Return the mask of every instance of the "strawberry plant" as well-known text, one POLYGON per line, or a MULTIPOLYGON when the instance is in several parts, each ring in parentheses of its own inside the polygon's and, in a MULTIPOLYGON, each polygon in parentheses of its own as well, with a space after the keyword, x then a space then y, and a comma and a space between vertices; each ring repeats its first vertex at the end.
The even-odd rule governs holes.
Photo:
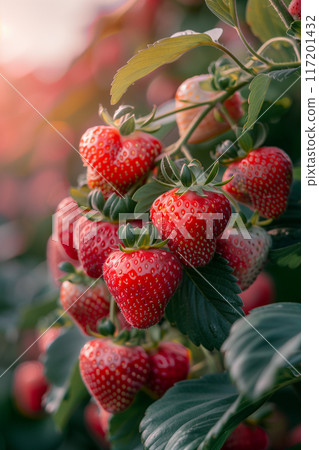
MULTIPOLYGON (((200 52, 204 46, 221 52, 202 74, 195 73, 183 81, 168 106, 156 108, 143 115, 138 107, 123 104, 112 113, 100 106, 101 123, 84 132, 78 146, 86 176, 57 207, 55 240, 50 243, 49 266, 55 277, 62 270, 59 304, 53 320, 58 329, 42 353, 46 381, 44 403, 60 429, 65 429, 78 405, 86 404, 85 421, 99 444, 116 450, 129 449, 165 450, 174 449, 260 449, 275 448, 265 419, 275 413, 281 393, 299 408, 297 393, 300 385, 300 303, 284 296, 267 272, 285 270, 286 275, 300 267, 300 205, 295 157, 288 146, 272 138, 271 130, 287 111, 291 101, 280 101, 299 80, 300 59, 299 36, 294 32, 300 23, 300 1, 248 0, 245 27, 236 0, 206 0, 206 12, 237 32, 247 53, 239 57, 222 43, 223 28, 219 27, 206 32, 183 31, 162 39, 139 51, 115 74, 111 88, 111 104, 116 105, 132 84, 166 64, 173 63, 189 51, 200 52), (246 35, 247 25, 261 43, 252 45, 246 35), (166 129, 167 124, 175 126, 175 140, 166 129), (52 242, 58 245, 59 256, 52 257, 52 242)), ((53 311, 45 323, 49 327, 53 311)))

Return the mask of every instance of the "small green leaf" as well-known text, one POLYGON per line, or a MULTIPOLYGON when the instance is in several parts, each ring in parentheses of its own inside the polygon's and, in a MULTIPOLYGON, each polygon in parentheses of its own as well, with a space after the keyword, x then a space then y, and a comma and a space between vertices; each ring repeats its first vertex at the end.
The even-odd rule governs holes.
POLYGON ((77 205, 87 207, 89 206, 88 201, 88 197, 91 190, 87 185, 85 185, 78 188, 71 187, 70 190, 70 196, 79 204, 77 205))
POLYGON ((258 116, 262 106, 270 83, 270 79, 268 75, 262 74, 258 74, 252 81, 249 86, 250 92, 248 99, 248 116, 247 121, 244 126, 244 130, 250 129, 255 123, 258 119, 258 116))
POLYGON ((277 13, 272 6, 269 0, 248 0, 246 8, 246 20, 250 27, 253 33, 263 42, 264 42, 274 37, 282 36, 286 36, 286 28, 277 13))
POLYGON ((209 34, 191 32, 191 34, 186 34, 162 39, 149 46, 145 49, 140 51, 128 61, 129 62, 117 72, 112 82, 111 95, 112 96, 111 103, 115 104, 119 101, 130 85, 153 71, 163 65, 177 60, 181 55, 190 50, 199 46, 206 45, 215 45, 209 34))
POLYGON ((300 242, 281 248, 274 249, 269 252, 269 256, 270 260, 280 266, 285 267, 289 267, 290 269, 294 269, 300 266, 301 262, 301 243, 300 242))
POLYGON ((179 288, 169 303, 166 309, 166 314, 169 321, 175 324, 182 333, 188 336, 195 345, 202 345, 207 349, 211 350, 215 347, 219 349, 228 335, 230 330, 231 325, 243 315, 241 308, 242 302, 239 296, 237 295, 240 290, 236 282, 236 278, 232 274, 232 270, 225 260, 220 255, 216 254, 211 262, 204 267, 195 269, 189 268, 184 268, 183 280, 179 288))
POLYGON ((128 409, 120 413, 112 415, 111 419, 109 421, 109 429, 108 438, 112 446, 112 450, 142 450, 143 448, 141 441, 141 436, 139 430, 139 426, 146 410, 153 401, 148 395, 141 391, 140 391, 132 404, 128 409))
POLYGON ((216 161, 213 166, 211 171, 208 176, 204 184, 205 185, 209 184, 210 183, 215 179, 218 173, 219 169, 219 165, 218 161, 216 161))
POLYGON ((299 40, 301 39, 301 21, 299 20, 295 20, 297 21, 292 22, 289 29, 287 31, 287 35, 299 40))
POLYGON ((229 1, 227 0, 205 0, 206 2, 207 7, 221 20, 227 24, 234 27, 234 23, 230 12, 229 5, 229 1))
POLYGON ((122 136, 127 136, 131 134, 135 131, 135 125, 136 127, 135 120, 135 116, 133 115, 129 117, 121 124, 119 131, 122 136))
POLYGON ((222 350, 225 354, 225 364, 229 368, 230 374, 240 393, 249 398, 257 399, 269 392, 279 388, 284 385, 299 380, 299 370, 301 361, 299 336, 301 327, 300 318, 300 304, 292 303, 278 303, 258 308, 250 313, 247 318, 243 318, 235 323, 232 328, 229 336, 223 345, 222 350))
POLYGON ((237 130, 237 141, 240 147, 247 153, 252 149, 254 144, 251 134, 247 131, 244 130, 240 127, 238 127, 237 130))
POLYGON ((134 111, 134 107, 129 105, 121 105, 115 112, 113 116, 114 121, 115 120, 119 119, 127 114, 129 114, 133 112, 134 111))
POLYGON ((165 192, 173 188, 170 186, 164 186, 160 184, 155 181, 152 181, 141 187, 137 190, 133 196, 133 200, 137 202, 134 212, 137 213, 143 213, 149 211, 155 199, 165 192))
POLYGON ((285 69, 279 70, 275 70, 268 73, 268 76, 279 82, 283 81, 290 77, 291 75, 295 74, 300 76, 300 69, 298 66, 297 68, 285 69))

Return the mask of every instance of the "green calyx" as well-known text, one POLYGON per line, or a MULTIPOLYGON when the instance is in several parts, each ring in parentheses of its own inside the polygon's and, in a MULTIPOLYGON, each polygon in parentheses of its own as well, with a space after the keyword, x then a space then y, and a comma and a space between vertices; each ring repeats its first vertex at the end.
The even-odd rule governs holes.
POLYGON ((141 228, 134 228, 131 224, 123 225, 119 228, 118 234, 120 239, 123 244, 119 245, 121 251, 128 253, 141 249, 161 248, 167 244, 167 240, 164 241, 157 239, 157 231, 155 227, 149 222, 145 227, 141 228))
POLYGON ((160 130, 161 125, 152 125, 153 120, 155 116, 157 109, 155 105, 153 109, 150 114, 139 118, 136 118, 134 111, 134 107, 129 105, 121 105, 115 112, 112 117, 105 107, 100 104, 99 111, 99 115, 108 126, 112 126, 117 128, 122 136, 127 136, 131 134, 135 131, 139 130, 150 133, 160 130))
POLYGON ((134 213, 134 209, 137 203, 128 195, 120 197, 114 192, 106 201, 104 198, 100 190, 96 189, 91 192, 88 197, 88 204, 91 210, 97 211, 95 215, 90 214, 89 220, 100 221, 106 220, 110 222, 120 222, 122 218, 122 215, 130 214, 134 213))
POLYGON ((163 179, 156 179, 155 181, 162 185, 166 186, 169 188, 178 188, 175 194, 183 194, 188 191, 193 191, 204 197, 204 191, 214 191, 218 192, 217 188, 228 183, 232 178, 229 179, 222 182, 216 182, 215 180, 219 170, 219 165, 217 161, 209 172, 207 174, 200 162, 195 159, 188 163, 184 163, 180 170, 172 159, 167 156, 165 159, 162 159, 160 168, 163 179))
POLYGON ((61 282, 68 281, 75 284, 83 284, 89 287, 92 283, 92 278, 86 275, 82 269, 77 269, 69 262, 62 262, 59 266, 60 270, 66 273, 66 275, 62 276, 60 279, 61 282))

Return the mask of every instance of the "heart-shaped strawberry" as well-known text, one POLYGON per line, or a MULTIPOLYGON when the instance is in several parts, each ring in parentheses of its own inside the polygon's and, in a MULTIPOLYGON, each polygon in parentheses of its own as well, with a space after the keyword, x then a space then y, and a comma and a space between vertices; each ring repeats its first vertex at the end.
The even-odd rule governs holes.
POLYGON ((288 155, 282 150, 276 147, 262 147, 250 152, 247 156, 238 162, 231 163, 224 174, 223 180, 226 180, 233 176, 232 180, 223 187, 229 193, 237 200, 245 204, 254 210, 258 210, 259 214, 266 218, 276 218, 282 214, 286 208, 292 180, 292 163, 288 155))
MULTIPOLYGON (((176 108, 183 108, 190 103, 199 103, 209 101, 213 101, 220 92, 218 91, 208 90, 204 88, 205 84, 211 85, 212 75, 208 74, 203 74, 186 80, 181 84, 176 93, 176 108)), ((221 134, 230 129, 229 123, 225 120, 218 120, 218 116, 222 118, 217 109, 213 108, 200 123, 187 142, 192 143, 196 143, 208 140, 221 134)), ((205 105, 177 113, 176 117, 180 135, 183 135, 192 122, 207 106, 205 105)), ((234 121, 238 121, 243 114, 242 105, 242 100, 238 91, 233 96, 226 100, 223 104, 234 121)))
POLYGON ((111 192, 123 193, 127 192, 130 187, 153 167, 155 158, 159 155, 162 149, 161 142, 149 134, 140 131, 136 131, 125 137, 121 136, 117 128, 109 126, 97 126, 87 130, 81 138, 79 149, 83 160, 84 166, 88 166, 87 180, 88 184, 91 188, 100 188, 105 198, 111 192))

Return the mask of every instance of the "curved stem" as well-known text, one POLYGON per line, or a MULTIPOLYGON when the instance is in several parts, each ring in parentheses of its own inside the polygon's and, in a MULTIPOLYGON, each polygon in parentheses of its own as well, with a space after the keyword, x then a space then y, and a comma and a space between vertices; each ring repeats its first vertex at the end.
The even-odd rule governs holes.
POLYGON ((267 65, 271 65, 271 62, 265 58, 253 49, 246 39, 244 35, 241 30, 238 17, 236 2, 236 0, 230 0, 229 2, 229 6, 232 17, 234 21, 236 30, 239 36, 244 44, 248 50, 253 56, 267 65))
POLYGON ((217 107, 221 113, 225 118, 235 135, 237 138, 237 125, 235 121, 233 119, 228 112, 227 108, 221 103, 218 103, 217 107))
POLYGON ((297 62, 300 62, 300 55, 298 47, 294 41, 288 38, 284 37, 274 37, 276 38, 272 38, 267 41, 258 49, 257 53, 260 54, 268 47, 274 43, 277 42, 286 42, 290 44, 293 48, 297 57, 297 62))
POLYGON ((112 295, 110 303, 110 310, 109 315, 110 319, 114 324, 115 320, 115 301, 112 295))
POLYGON ((242 64, 240 60, 230 52, 227 48, 220 44, 216 42, 213 42, 211 45, 217 48, 227 54, 242 70, 250 75, 254 75, 256 70, 248 68, 243 64, 242 64))
POLYGON ((292 23, 292 18, 283 2, 280 0, 269 0, 270 3, 277 13, 283 23, 287 29, 289 28, 291 21, 292 23))

